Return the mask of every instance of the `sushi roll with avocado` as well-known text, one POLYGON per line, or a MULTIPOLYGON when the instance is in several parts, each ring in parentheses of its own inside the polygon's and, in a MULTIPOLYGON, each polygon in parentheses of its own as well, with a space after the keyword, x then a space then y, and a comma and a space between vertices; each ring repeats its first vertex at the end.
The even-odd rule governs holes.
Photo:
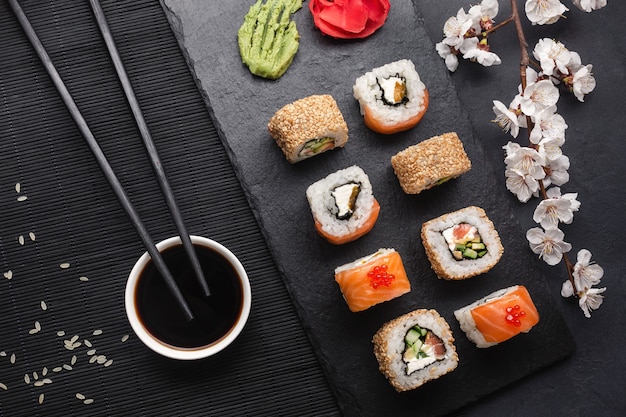
POLYGON ((379 365, 379 369, 395 389, 399 392, 415 389, 429 381, 436 379, 454 370, 458 364, 458 357, 454 343, 454 338, 447 322, 435 310, 419 309, 406 314, 388 322, 381 327, 373 337, 374 353, 379 365))
POLYGON ((331 95, 312 95, 286 105, 277 111, 270 119, 268 125, 269 132, 285 155, 286 159, 291 163, 295 163, 335 148, 343 147, 348 139, 348 127, 336 102, 331 95))
POLYGON ((455 311, 454 314, 469 340, 475 343, 478 348, 486 348, 496 345, 522 333, 528 333, 539 321, 539 314, 526 287, 519 285, 514 285, 494 292, 470 304, 455 311))
POLYGON ((457 211, 446 214, 426 222, 422 225, 421 236, 424 247, 432 268, 438 277, 448 280, 463 280, 489 271, 501 258, 503 249, 498 233, 483 209, 475 206, 470 206, 457 211))
POLYGON ((468 172, 471 168, 471 163, 457 134, 450 132, 423 141, 418 144, 413 145, 398 153, 391 158, 391 164, 404 192, 408 194, 417 194, 468 172))
POLYGON ((375 225, 380 209, 379 204, 373 195, 372 187, 366 173, 359 167, 355 165, 335 172, 307 187, 306 195, 314 219, 316 231, 332 244, 342 244, 355 240, 369 232, 375 225))
POLYGON ((376 132, 384 134, 391 134, 407 130, 418 124, 427 110, 429 102, 428 92, 418 73, 412 61, 407 59, 403 59, 378 67, 356 79, 353 89, 354 97, 358 100, 361 114, 367 127, 376 132))

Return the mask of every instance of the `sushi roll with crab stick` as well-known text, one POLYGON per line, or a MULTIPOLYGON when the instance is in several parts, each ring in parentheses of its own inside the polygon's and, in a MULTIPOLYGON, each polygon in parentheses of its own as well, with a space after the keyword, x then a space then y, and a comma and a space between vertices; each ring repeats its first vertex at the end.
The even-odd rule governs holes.
POLYGON ((425 114, 429 104, 429 94, 417 71, 413 62, 407 59, 402 59, 374 69, 357 78, 353 87, 353 95, 358 100, 361 114, 367 127, 376 132, 383 134, 392 134, 410 129, 417 125, 425 114))
POLYGON ((372 188, 367 174, 359 167, 355 165, 330 174, 326 177, 312 184, 307 188, 306 195, 314 220, 316 231, 330 243, 339 245, 355 240, 369 232, 374 226, 379 215, 380 207, 373 195, 372 188))
POLYGON ((521 333, 528 333, 539 321, 539 314, 526 287, 521 285, 514 285, 494 292, 466 306, 455 311, 454 314, 468 339, 476 344, 477 348, 487 348, 503 342, 521 333))

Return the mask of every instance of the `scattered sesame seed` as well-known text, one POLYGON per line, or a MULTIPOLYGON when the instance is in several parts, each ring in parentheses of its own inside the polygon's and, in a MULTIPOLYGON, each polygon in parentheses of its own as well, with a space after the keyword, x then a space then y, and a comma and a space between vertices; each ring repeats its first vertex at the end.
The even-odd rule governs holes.
POLYGON ((29 232, 29 237, 31 241, 35 241, 36 240, 36 236, 34 232, 29 232))
POLYGON ((41 325, 39 321, 35 321, 34 326, 36 330, 37 328, 37 331, 40 331, 41 329, 41 325))
POLYGON ((62 263, 58 266, 62 269, 66 269, 70 267, 70 263, 62 263))
POLYGON ((72 366, 68 365, 69 364, 64 364, 63 367, 63 369, 70 371, 73 369, 72 366))
POLYGON ((89 356, 93 356, 96 352, 96 349, 91 349, 87 351, 87 355, 89 356))
POLYGON ((51 370, 56 373, 61 372, 63 368, 61 367, 56 367, 51 370))
POLYGON ((108 367, 113 364, 113 360, 111 359, 109 359, 109 360, 105 362, 103 366, 106 367, 108 367))
POLYGON ((15 184, 15 189, 16 193, 18 193, 19 194, 21 190, 21 185, 19 182, 15 184))
POLYGON ((92 343, 89 340, 85 339, 83 341, 84 345, 90 348, 92 347, 92 343))
POLYGON ((71 345, 72 344, 76 342, 79 338, 79 336, 78 335, 74 335, 70 340, 71 345))
POLYGON ((45 366, 42 370, 42 376, 46 376, 48 373, 48 368, 46 367, 45 366))
POLYGON ((39 381, 35 381, 33 385, 36 387, 40 387, 44 385, 44 384, 43 380, 37 380, 39 381))
POLYGON ((57 334, 57 336, 61 337, 65 336, 65 332, 63 331, 58 331, 57 334))
POLYGON ((20 235, 18 238, 18 242, 20 245, 24 245, 25 241, 23 235, 20 235))
POLYGON ((94 330, 92 334, 95 336, 100 335, 104 332, 101 330, 94 330))
POLYGON ((46 305, 45 301, 41 301, 40 306, 41 306, 41 310, 46 311, 47 309, 47 303, 46 305))
POLYGON ((123 337, 122 335, 121 341, 122 343, 126 342, 129 338, 129 335, 124 335, 123 337))
POLYGON ((18 197, 17 196, 17 201, 20 202, 26 201, 27 200, 27 196, 23 195, 22 195, 18 197))
POLYGON ((83 394, 79 393, 76 393, 75 395, 77 399, 82 400, 84 400, 86 398, 83 394))
POLYGON ((42 404, 44 401, 45 396, 44 395, 42 392, 39 396, 38 400, 39 404, 42 404))
POLYGON ((94 403, 93 402, 95 401, 92 399, 86 399, 82 402, 87 405, 94 403))
POLYGON ((0 354, 1 357, 5 357, 7 355, 5 351, 1 351, 0 354))
POLYGON ((75 364, 77 360, 77 359, 76 355, 73 355, 70 362, 71 365, 75 365, 75 364))
POLYGON ((7 390, 8 390, 7 384, 6 386, 5 384, 0 382, 0 388, 6 391, 7 390))
POLYGON ((107 360, 107 359, 105 355, 98 355, 96 358, 98 364, 104 364, 107 360))
POLYGON ((24 381, 26 384, 30 384, 31 380, 30 381, 30 376, 27 374, 25 374, 24 377, 24 381))
POLYGON ((11 364, 15 364, 16 360, 16 356, 15 354, 11 354, 10 359, 11 364))
POLYGON ((38 380, 38 373, 35 371, 32 373, 34 380, 38 380))
POLYGON ((36 328, 32 328, 34 329, 30 329, 28 333, 31 335, 33 335, 39 332, 36 328))
POLYGON ((91 356, 90 360, 89 361, 90 364, 96 362, 97 358, 97 356, 91 356))
POLYGON ((6 279, 11 280, 13 276, 13 274, 11 270, 7 270, 9 271, 4 272, 4 274, 3 274, 6 279))
POLYGON ((81 276, 79 279, 80 281, 85 282, 89 281, 89 278, 85 276, 81 276))
POLYGON ((45 384, 51 384, 52 382, 53 381, 49 378, 45 378, 41 381, 45 384))

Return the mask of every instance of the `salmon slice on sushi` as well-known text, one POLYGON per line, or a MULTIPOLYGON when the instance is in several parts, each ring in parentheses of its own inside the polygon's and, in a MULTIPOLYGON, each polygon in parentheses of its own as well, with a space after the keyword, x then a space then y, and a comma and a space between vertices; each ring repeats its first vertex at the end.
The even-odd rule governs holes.
POLYGON ((329 242, 338 245, 353 241, 368 233, 374 226, 378 217, 380 209, 378 201, 374 197, 368 175, 359 167, 355 165, 330 174, 326 177, 310 185, 307 189, 306 194, 314 220, 316 231, 329 242))
POLYGON ((361 114, 367 127, 376 132, 383 134, 391 134, 411 129, 419 123, 428 108, 429 100, 428 92, 417 71, 413 62, 407 59, 403 59, 384 65, 366 73, 357 79, 353 87, 354 97, 358 100, 361 114))
POLYGON ((539 314, 526 287, 521 285, 517 285, 496 291, 480 299, 469 305, 455 311, 454 314, 469 340, 475 343, 478 348, 485 348, 493 346, 508 340, 521 333, 528 333, 539 321, 539 314))
POLYGON ((391 300, 409 292, 411 287, 399 253, 393 248, 381 248, 377 252, 336 268, 335 273, 335 280, 340 287, 343 296, 349 308, 353 312, 363 311, 377 304, 391 300))

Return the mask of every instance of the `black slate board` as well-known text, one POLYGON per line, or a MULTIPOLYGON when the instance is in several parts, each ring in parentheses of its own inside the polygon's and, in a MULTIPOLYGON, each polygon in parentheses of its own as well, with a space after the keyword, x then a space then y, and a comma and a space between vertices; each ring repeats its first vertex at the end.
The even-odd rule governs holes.
POLYGON ((545 281, 506 200, 495 192, 494 174, 477 138, 473 138, 467 115, 460 106, 444 66, 422 26, 411 1, 394 1, 386 25, 371 37, 361 41, 338 41, 322 36, 314 27, 306 6, 294 16, 301 36, 300 49, 287 73, 276 82, 253 77, 241 63, 235 37, 250 1, 236 1, 208 5, 203 2, 162 0, 182 48, 202 90, 217 127, 299 313, 346 416, 398 415, 418 410, 425 415, 445 414, 562 359, 573 351, 571 337, 557 311, 553 308, 545 281), (460 364, 456 371, 413 392, 397 395, 378 371, 371 344, 371 337, 385 321, 417 308, 435 308, 448 320, 456 338, 460 364), (462 282, 439 281, 431 271, 418 235, 423 221, 471 204, 484 207, 502 237, 505 253, 500 263, 487 274, 462 282), (412 59, 431 94, 430 108, 419 126, 408 132, 383 138, 365 128, 351 92, 354 80, 367 70, 401 58, 412 59), (373 231, 357 241, 337 248, 316 235, 305 195, 306 186, 332 172, 356 163, 369 175, 382 212, 373 231), (350 138, 344 149, 332 151, 290 166, 267 132, 267 121, 278 108, 301 97, 326 93, 334 95, 350 129, 350 138), (541 322, 529 333, 496 347, 480 351, 466 340, 453 316, 454 310, 497 289, 520 283, 528 287, 541 314, 541 322), (333 278, 334 267, 371 253, 381 247, 394 247, 401 253, 413 288, 407 295, 356 314, 350 313, 333 278), (410 145, 446 131, 458 132, 474 165, 470 172, 457 179, 416 196, 404 195, 388 161, 391 156, 410 145))

